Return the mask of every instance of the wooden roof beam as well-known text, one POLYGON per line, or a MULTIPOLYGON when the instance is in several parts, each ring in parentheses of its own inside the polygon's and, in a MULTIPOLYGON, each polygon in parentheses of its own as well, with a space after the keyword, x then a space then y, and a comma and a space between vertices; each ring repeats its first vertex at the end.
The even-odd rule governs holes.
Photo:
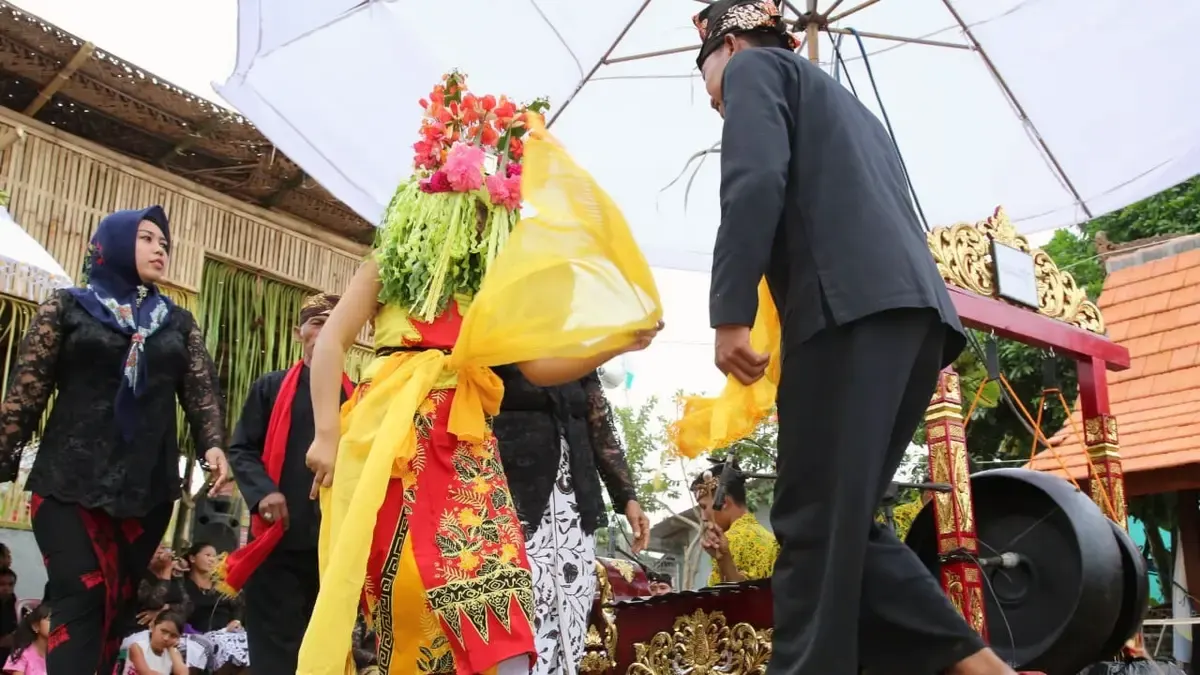
POLYGON ((284 196, 289 192, 300 187, 303 183, 306 177, 306 173, 301 169, 297 174, 283 183, 273 192, 262 201, 262 205, 266 208, 274 208, 279 204, 284 196))
POLYGON ((76 72, 93 54, 96 46, 90 42, 85 42, 66 65, 59 71, 53 79, 42 88, 37 96, 24 110, 23 114, 32 117, 61 89, 76 72))
POLYGON ((157 159, 155 163, 165 167, 171 158, 179 155, 189 149, 199 141, 209 138, 209 135, 220 125, 221 119, 214 117, 208 117, 195 126, 190 134, 184 139, 180 141, 169 151, 165 153, 157 159))

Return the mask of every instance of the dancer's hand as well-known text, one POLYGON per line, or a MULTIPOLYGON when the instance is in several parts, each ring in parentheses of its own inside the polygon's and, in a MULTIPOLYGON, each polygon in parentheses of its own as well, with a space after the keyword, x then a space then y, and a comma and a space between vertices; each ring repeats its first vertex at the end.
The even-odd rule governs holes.
POLYGON ((722 373, 733 376, 744 385, 749 386, 761 378, 765 373, 770 356, 754 351, 750 343, 750 328, 745 326, 727 325, 717 327, 715 339, 715 363, 722 373))
POLYGON ((323 487, 327 488, 332 486, 334 466, 336 457, 338 439, 334 438, 328 438, 317 436, 311 445, 306 455, 306 465, 314 474, 314 479, 309 498, 315 500, 319 497, 319 490, 323 487))
POLYGON ((209 497, 218 495, 231 478, 230 468, 224 451, 219 448, 214 447, 207 450, 204 457, 212 483, 212 485, 208 493, 209 497))
POLYGON ((626 352, 640 351, 648 348, 660 331, 664 328, 665 324, 661 319, 654 328, 634 332, 635 341, 624 350, 626 352))
POLYGON ((286 500, 283 494, 279 492, 273 492, 264 497, 257 505, 258 514, 266 521, 271 524, 277 523, 281 523, 285 531, 289 528, 290 524, 289 514, 286 500))
POLYGON ((647 548, 650 536, 650 522, 637 501, 629 501, 624 512, 633 532, 632 552, 635 556, 647 548))

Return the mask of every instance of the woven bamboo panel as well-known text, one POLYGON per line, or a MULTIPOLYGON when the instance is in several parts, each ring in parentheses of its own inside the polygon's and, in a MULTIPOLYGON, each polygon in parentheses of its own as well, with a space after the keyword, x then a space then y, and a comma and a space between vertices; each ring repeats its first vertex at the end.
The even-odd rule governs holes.
MULTIPOLYGON (((132 160, 113 161, 90 150, 27 126, 27 138, 7 148, 0 159, 0 186, 11 194, 10 212, 71 274, 79 274, 88 241, 100 219, 113 210, 161 204, 171 218, 172 262, 166 281, 185 290, 198 291, 205 255, 217 257, 303 287, 341 293, 359 264, 359 256, 332 247, 260 217, 250 210, 222 203, 197 190, 192 192, 156 175, 157 169, 132 160)), ((11 125, 0 123, 0 134, 9 129, 11 125)))

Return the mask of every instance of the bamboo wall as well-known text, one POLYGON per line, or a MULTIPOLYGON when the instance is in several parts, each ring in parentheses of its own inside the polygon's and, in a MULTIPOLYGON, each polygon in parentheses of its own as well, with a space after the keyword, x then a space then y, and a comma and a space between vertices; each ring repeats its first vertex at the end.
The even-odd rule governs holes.
POLYGON ((0 107, 0 135, 16 126, 26 129, 26 138, 5 149, 0 157, 0 187, 11 194, 10 212, 71 274, 79 274, 87 242, 102 216, 115 210, 161 204, 171 217, 172 259, 167 282, 182 289, 199 292, 205 257, 217 258, 304 288, 338 292, 345 288, 367 248, 329 233, 316 233, 313 226, 289 216, 242 203, 140 161, 134 160, 0 107))

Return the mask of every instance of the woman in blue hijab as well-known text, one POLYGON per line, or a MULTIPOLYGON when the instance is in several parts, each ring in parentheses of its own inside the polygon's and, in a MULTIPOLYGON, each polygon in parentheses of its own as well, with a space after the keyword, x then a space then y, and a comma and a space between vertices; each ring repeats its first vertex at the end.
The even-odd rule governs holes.
POLYGON ((123 628, 130 624, 135 590, 164 535, 181 488, 176 420, 176 400, 186 413, 197 448, 204 448, 205 468, 213 474, 214 492, 230 478, 223 448, 225 424, 215 369, 194 316, 173 304, 157 287, 168 266, 171 242, 168 218, 159 205, 139 210, 117 211, 102 220, 90 243, 81 287, 60 291, 40 307, 20 347, 8 392, 0 406, 0 482, 16 481, 23 447, 37 429, 52 394, 56 396, 25 489, 32 492, 31 515, 34 534, 44 557, 48 575, 47 594, 55 602, 47 660, 49 673, 112 673, 123 628))

